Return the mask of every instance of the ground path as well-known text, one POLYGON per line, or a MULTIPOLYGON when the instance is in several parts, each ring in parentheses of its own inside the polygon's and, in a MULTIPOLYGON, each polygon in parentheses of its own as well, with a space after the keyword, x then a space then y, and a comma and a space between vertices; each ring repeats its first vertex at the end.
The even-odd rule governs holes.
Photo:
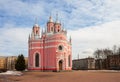
MULTIPOLYGON (((6 82, 116 82, 120 82, 120 72, 114 71, 109 71, 105 70, 101 71, 97 71, 93 70, 94 71, 80 71, 64 72, 26 72, 21 76, 10 76, 4 77, 7 78, 8 81, 6 81, 6 82)), ((4 78, 4 80, 3 81, 1 77, 3 76, 0 76, 0 82, 5 82, 4 78)))

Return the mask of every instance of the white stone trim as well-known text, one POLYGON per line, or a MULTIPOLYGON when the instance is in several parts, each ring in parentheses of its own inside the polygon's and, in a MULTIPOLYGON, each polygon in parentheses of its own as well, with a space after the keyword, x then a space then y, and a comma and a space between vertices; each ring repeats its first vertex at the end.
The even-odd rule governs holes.
POLYGON ((31 47, 33 48, 28 48, 31 49, 42 49, 44 47, 31 47))
POLYGON ((66 43, 68 41, 64 40, 47 40, 49 41, 45 41, 45 43, 54 42, 62 42, 66 43))
MULTIPOLYGON (((56 46, 45 46, 44 48, 53 48, 57 48, 57 51, 60 51, 58 49, 58 45, 54 45, 56 46)), ((33 47, 31 48, 28 49, 44 49, 42 48, 44 47, 33 47)), ((68 52, 68 48, 65 46, 64 45, 64 49, 63 52, 66 48, 68 52)))
MULTIPOLYGON (((67 43, 69 41, 65 40, 46 40, 45 43, 54 42, 62 42, 67 43)), ((39 42, 30 42, 30 44, 43 43, 43 41, 39 42)))
POLYGON ((40 42, 30 42, 30 44, 42 43, 44 42, 42 41, 38 41, 40 42))
POLYGON ((50 48, 55 47, 57 46, 45 46, 45 48, 50 48))

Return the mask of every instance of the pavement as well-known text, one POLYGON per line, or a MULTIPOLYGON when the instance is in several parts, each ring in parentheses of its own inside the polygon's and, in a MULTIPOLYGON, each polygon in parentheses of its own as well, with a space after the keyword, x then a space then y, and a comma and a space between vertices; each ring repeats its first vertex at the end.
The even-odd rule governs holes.
POLYGON ((14 75, 4 76, 6 75, 2 76, 0 74, 0 82, 120 82, 120 71, 108 70, 82 70, 84 71, 80 70, 82 71, 78 71, 64 72, 41 72, 37 71, 33 72, 24 72, 23 75, 19 76, 14 75))

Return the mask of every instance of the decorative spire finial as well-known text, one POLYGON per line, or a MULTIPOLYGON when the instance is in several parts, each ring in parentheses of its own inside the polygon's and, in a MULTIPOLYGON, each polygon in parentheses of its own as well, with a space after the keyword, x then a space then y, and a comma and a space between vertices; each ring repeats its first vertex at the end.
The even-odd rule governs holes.
POLYGON ((51 14, 50 13, 49 22, 53 22, 51 14))
POLYGON ((29 41, 30 39, 30 33, 29 35, 29 41))
POLYGON ((64 23, 65 22, 62 22, 62 27, 65 32, 64 23))
POLYGON ((45 33, 47 33, 47 27, 45 25, 45 33))
POLYGON ((58 11, 56 14, 56 22, 58 19, 58 11))
POLYGON ((42 27, 42 32, 41 32, 43 35, 43 29, 42 27))
POLYGON ((39 27, 38 22, 38 20, 36 16, 35 21, 34 27, 39 27))
POLYGON ((58 11, 56 14, 56 23, 59 23, 58 18, 58 11))
POLYGON ((71 35, 69 40, 70 42, 71 45, 72 38, 71 40, 71 35))

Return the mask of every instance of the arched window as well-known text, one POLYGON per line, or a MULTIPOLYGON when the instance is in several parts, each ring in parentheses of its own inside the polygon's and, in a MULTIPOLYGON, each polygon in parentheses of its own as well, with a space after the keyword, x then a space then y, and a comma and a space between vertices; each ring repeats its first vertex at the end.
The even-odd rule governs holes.
POLYGON ((38 30, 36 30, 36 34, 38 34, 38 30))
POLYGON ((37 52, 35 55, 35 67, 39 67, 39 54, 37 52))
POLYGON ((68 59, 68 65, 70 68, 71 64, 71 58, 69 54, 68 59))
POLYGON ((58 33, 60 31, 58 28, 58 33))
POLYGON ((51 31, 53 31, 53 27, 51 27, 51 31))

